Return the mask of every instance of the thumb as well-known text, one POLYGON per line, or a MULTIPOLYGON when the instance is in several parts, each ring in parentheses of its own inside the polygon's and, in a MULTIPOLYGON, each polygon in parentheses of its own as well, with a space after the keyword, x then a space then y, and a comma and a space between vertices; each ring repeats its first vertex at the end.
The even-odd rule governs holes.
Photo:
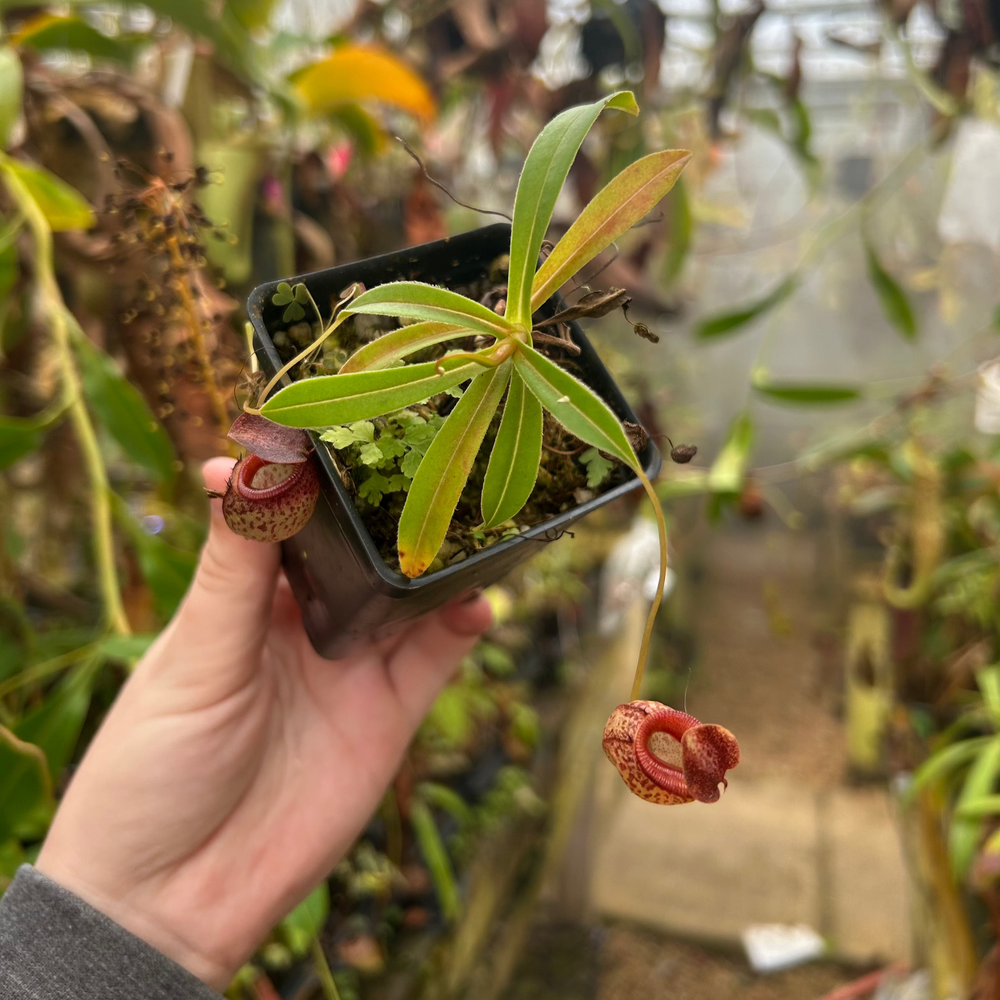
MULTIPOLYGON (((241 658, 251 651, 258 651, 268 628, 280 557, 278 544, 252 541, 236 534, 225 524, 221 499, 212 499, 209 533, 191 586, 175 619, 175 630, 191 643, 193 648, 205 652, 224 643, 229 655, 241 658)), ((214 458, 203 465, 204 482, 209 490, 224 492, 235 462, 231 459, 214 458)))

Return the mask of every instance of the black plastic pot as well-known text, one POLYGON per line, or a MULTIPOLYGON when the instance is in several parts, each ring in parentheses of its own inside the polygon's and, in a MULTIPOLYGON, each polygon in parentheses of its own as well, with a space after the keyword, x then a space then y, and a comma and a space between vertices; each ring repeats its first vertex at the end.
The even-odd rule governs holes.
MULTIPOLYGON (((316 651, 331 659, 345 654, 357 641, 388 636, 408 620, 436 608, 460 594, 492 584, 581 517, 641 486, 634 476, 609 491, 554 518, 446 568, 411 580, 391 569, 382 558, 340 480, 325 444, 318 444, 316 455, 323 489, 313 517, 301 532, 283 543, 283 566, 302 610, 305 628, 316 651)), ((510 226, 501 223, 440 241, 285 280, 304 282, 318 303, 325 303, 356 281, 369 288, 392 280, 418 280, 446 286, 459 286, 487 275, 491 262, 509 250, 510 226)), ((282 308, 271 303, 278 281, 258 286, 249 297, 248 308, 261 369, 271 376, 282 364, 267 329, 282 326, 282 308)), ((607 402, 620 419, 637 422, 637 418, 578 324, 571 323, 571 335, 580 348, 577 374, 607 402)), ((650 442, 639 456, 650 479, 658 473, 662 459, 650 442)))

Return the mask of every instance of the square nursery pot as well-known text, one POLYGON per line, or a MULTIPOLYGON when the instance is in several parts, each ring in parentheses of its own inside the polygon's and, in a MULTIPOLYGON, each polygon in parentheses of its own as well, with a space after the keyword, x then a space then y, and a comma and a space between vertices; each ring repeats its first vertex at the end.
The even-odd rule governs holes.
MULTIPOLYGON (((595 498, 444 569, 411 580, 390 568, 383 560, 339 478, 326 445, 313 434, 322 489, 313 517, 298 534, 282 543, 284 569, 301 608, 307 633, 316 651, 329 659, 345 655, 358 641, 390 635, 407 621, 474 589, 491 585, 539 550, 539 544, 556 539, 578 519, 641 486, 635 476, 595 498)), ((356 281, 368 287, 395 280, 417 280, 445 286, 458 286, 485 276, 496 257, 509 251, 510 225, 497 224, 438 241, 286 280, 304 282, 317 302, 324 303, 356 281)), ((622 420, 639 421, 578 323, 569 324, 572 337, 583 353, 576 360, 581 378, 602 397, 622 420)), ((261 369, 270 377, 282 364, 267 329, 280 325, 282 310, 271 302, 278 281, 257 286, 248 299, 248 311, 255 333, 255 346, 261 369)), ((659 472, 662 457, 650 441, 639 456, 650 480, 659 472)), ((542 311, 554 309, 559 302, 555 297, 542 311)))

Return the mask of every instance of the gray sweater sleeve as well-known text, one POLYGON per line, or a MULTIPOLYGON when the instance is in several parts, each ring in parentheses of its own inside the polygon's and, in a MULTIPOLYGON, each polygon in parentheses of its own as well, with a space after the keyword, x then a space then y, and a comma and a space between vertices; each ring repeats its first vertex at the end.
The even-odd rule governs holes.
POLYGON ((221 1000, 219 994, 163 954, 30 866, 22 866, 0 902, 0 997, 4 1000, 197 1000, 221 1000))

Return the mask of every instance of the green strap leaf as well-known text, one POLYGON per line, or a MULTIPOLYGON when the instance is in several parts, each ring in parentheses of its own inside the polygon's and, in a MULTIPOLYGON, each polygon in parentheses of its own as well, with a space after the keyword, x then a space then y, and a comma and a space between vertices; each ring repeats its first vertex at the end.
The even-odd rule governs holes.
POLYGON ((583 140, 604 108, 614 108, 633 115, 638 115, 638 106, 632 92, 622 91, 591 104, 574 107, 562 112, 545 127, 533 143, 521 173, 515 198, 512 229, 506 318, 521 328, 529 329, 531 321, 532 284, 541 247, 556 201, 583 140))
POLYGON ((0 470, 7 468, 40 446, 43 436, 43 430, 36 425, 35 421, 27 418, 0 417, 0 470))
POLYGON ((92 659, 79 665, 51 692, 43 703, 14 725, 13 730, 0 731, 0 841, 16 829, 34 837, 41 837, 51 815, 51 789, 70 760, 89 708, 94 677, 100 661, 92 659))
POLYGON ((792 295, 799 283, 799 277, 793 273, 767 295, 741 309, 712 316, 699 322, 695 328, 695 335, 701 339, 709 339, 734 333, 777 306, 792 295))
POLYGON ((1000 729, 1000 665, 992 665, 981 669, 976 674, 976 680, 982 694, 984 703, 993 720, 994 726, 1000 729))
POLYGON ((81 332, 75 331, 73 345, 80 364, 80 372, 88 404, 131 460, 144 467, 157 481, 166 482, 172 480, 175 474, 174 464, 176 456, 170 439, 163 427, 156 419, 139 391, 124 377, 111 357, 99 349, 81 332))
POLYGON ((677 180, 671 194, 667 209, 668 245, 663 263, 662 277, 665 284, 670 285, 681 273, 692 243, 693 229, 693 215, 683 176, 677 180))
POLYGON ((461 913, 461 905, 457 882, 453 867, 429 807, 418 797, 414 797, 410 807, 410 823, 421 854, 433 880, 442 914, 446 922, 453 923, 458 919, 461 913))
POLYGON ((423 573, 432 562, 441 546, 485 434, 511 377, 512 367, 509 361, 478 376, 468 388, 433 440, 418 468, 410 488, 399 523, 398 548, 401 570, 406 576, 415 577, 423 573))
POLYGON ((369 314, 398 317, 452 324, 497 338, 507 336, 515 330, 511 323, 481 304, 448 289, 418 282, 403 281, 384 284, 363 293, 343 310, 345 314, 369 314))
POLYGON ((27 47, 39 52, 58 51, 76 51, 83 52, 98 60, 110 60, 130 65, 138 47, 148 44, 148 36, 134 35, 121 35, 113 37, 103 33, 75 15, 62 16, 42 13, 20 28, 13 39, 19 47, 27 47))
POLYGON ((328 884, 324 881, 315 889, 280 922, 279 931, 293 954, 300 957, 307 952, 311 943, 323 929, 330 911, 330 897, 328 884))
POLYGON ((586 443, 612 454, 635 471, 641 467, 618 418, 601 398, 588 387, 533 349, 522 345, 514 357, 515 367, 529 389, 546 409, 571 433, 586 443))
POLYGON ((7 45, 0 48, 0 149, 6 148, 14 128, 21 114, 23 87, 23 76, 21 62, 15 50, 7 45))
POLYGON ((468 330, 451 324, 426 321, 416 323, 387 333, 356 351, 341 368, 339 374, 383 369, 417 351, 455 338, 468 336, 468 330))
POLYGON ((19 737, 13 732, 0 724, 0 843, 10 837, 16 830, 40 818, 42 827, 55 808, 51 779, 44 752, 37 746, 19 737))
POLYGON ((875 250, 870 243, 866 242, 865 249, 868 277, 878 297, 883 312, 887 319, 898 331, 905 340, 914 341, 918 333, 917 320, 908 298, 902 288, 883 266, 875 250))
MULTIPOLYGON (((1000 772, 1000 736, 994 736, 975 758, 966 777, 955 809, 959 813, 970 803, 981 799, 993 791, 1000 772)), ((948 832, 948 851, 954 873, 958 879, 964 878, 974 859, 983 831, 983 824, 979 818, 966 818, 956 815, 952 819, 948 832)))
POLYGON ((956 815, 961 818, 978 819, 988 816, 1000 814, 1000 794, 993 794, 976 799, 971 799, 956 809, 956 815))
POLYGON ((941 780, 971 760, 994 738, 985 736, 964 740, 950 745, 934 753, 917 768, 907 792, 907 797, 912 797, 916 792, 941 780))
POLYGON ((861 398, 862 392, 858 387, 846 384, 818 383, 773 382, 762 378, 754 378, 753 388, 762 395, 779 402, 794 405, 827 405, 851 401, 861 398))
POLYGON ((84 230, 90 229, 96 222, 93 209, 80 193, 50 172, 40 167, 35 167, 13 159, 6 159, 4 166, 23 183, 40 209, 53 232, 79 229, 84 230))
POLYGON ((543 418, 542 406, 536 397, 529 391, 520 375, 515 371, 511 379, 500 427, 494 444, 485 478, 482 496, 482 511, 484 527, 493 527, 511 518, 521 510, 533 490, 538 472, 541 453, 543 418))
POLYGON ((165 619, 171 618, 187 591, 195 571, 198 557, 196 552, 177 548, 168 544, 162 537, 147 532, 121 496, 112 491, 111 498, 115 517, 128 536, 138 559, 140 570, 151 592, 156 610, 165 619))
POLYGON ((743 488, 747 466, 749 462, 754 436, 754 425, 748 413, 741 413, 732 421, 726 441, 709 471, 707 485, 709 490, 714 493, 737 493, 743 488))
POLYGON ((367 420, 418 403, 480 374, 485 366, 461 356, 450 359, 446 356, 440 361, 383 370, 359 372, 304 379, 284 388, 267 400, 261 409, 263 415, 279 424, 303 428, 322 428, 367 420))
POLYGON ((560 286, 653 209, 674 185, 691 156, 688 150, 667 150, 643 157, 621 172, 594 197, 560 240, 534 276, 531 298, 532 311, 541 306, 560 286))

